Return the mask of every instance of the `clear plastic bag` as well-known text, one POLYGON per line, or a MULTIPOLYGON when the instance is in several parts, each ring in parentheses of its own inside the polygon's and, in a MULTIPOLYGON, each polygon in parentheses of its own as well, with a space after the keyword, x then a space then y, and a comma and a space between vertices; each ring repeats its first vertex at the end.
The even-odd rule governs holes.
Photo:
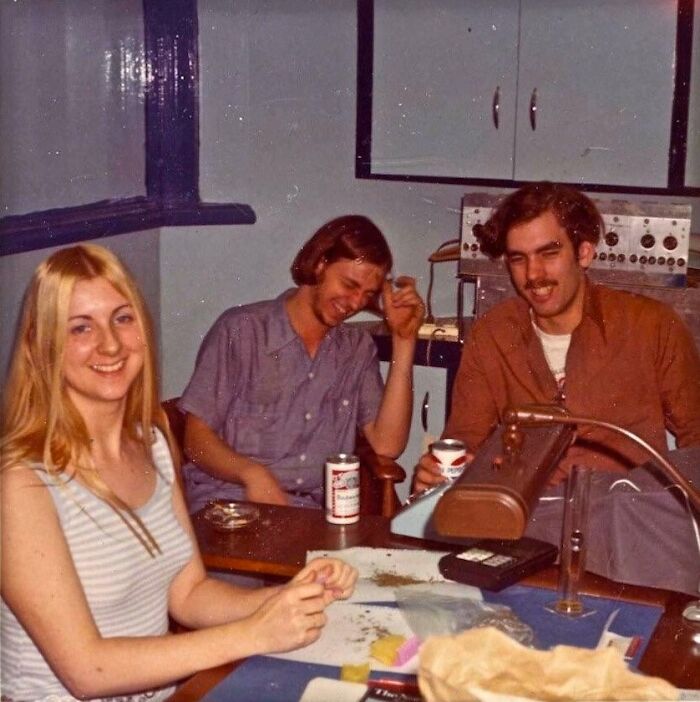
POLYGON ((485 602, 471 598, 434 593, 429 586, 419 585, 395 588, 396 601, 414 634, 422 640, 435 635, 452 635, 467 629, 493 626, 524 646, 534 646, 535 637, 532 628, 521 620, 517 616, 509 607, 485 602))

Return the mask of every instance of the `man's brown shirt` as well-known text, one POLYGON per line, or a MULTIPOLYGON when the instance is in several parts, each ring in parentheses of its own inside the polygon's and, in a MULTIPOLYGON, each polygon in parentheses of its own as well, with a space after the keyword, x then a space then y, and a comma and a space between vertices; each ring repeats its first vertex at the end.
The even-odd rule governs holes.
MULTIPOLYGON (((634 432, 663 454, 667 451, 666 428, 675 435, 679 447, 700 445, 700 356, 690 332, 674 311, 659 301, 588 282, 582 321, 573 333, 567 355, 563 405, 570 413, 610 422, 634 432)), ((496 306, 473 324, 465 343, 453 393, 451 413, 443 436, 462 439, 474 452, 502 419, 505 408, 515 405, 556 403, 561 392, 546 362, 542 346, 533 328, 527 303, 517 296, 496 306)), ((568 451, 550 482, 560 482, 573 464, 579 464, 602 470, 622 471, 648 461, 649 457, 637 444, 616 433, 597 427, 581 427, 576 442, 568 451)))

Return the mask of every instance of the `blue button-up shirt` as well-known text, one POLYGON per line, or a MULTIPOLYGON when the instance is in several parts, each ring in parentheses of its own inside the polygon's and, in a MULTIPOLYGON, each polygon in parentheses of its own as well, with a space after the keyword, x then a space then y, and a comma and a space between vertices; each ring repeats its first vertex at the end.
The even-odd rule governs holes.
MULTIPOLYGON (((291 326, 284 303, 292 289, 275 299, 230 309, 221 315, 205 338, 199 352, 194 373, 180 401, 180 408, 200 418, 236 451, 268 467, 287 492, 312 494, 318 503, 322 490, 324 460, 333 453, 353 451, 357 429, 376 419, 383 392, 383 385, 375 346, 369 334, 344 323, 328 331, 313 360, 291 326)), ((191 511, 196 511, 212 498, 242 499, 246 496, 242 486, 217 479, 190 463, 183 468, 191 511)))

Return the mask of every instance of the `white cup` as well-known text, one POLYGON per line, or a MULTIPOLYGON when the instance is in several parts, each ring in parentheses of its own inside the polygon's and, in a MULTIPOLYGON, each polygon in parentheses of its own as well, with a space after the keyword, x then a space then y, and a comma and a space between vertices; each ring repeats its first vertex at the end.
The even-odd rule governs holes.
POLYGON ((436 459, 444 476, 449 479, 453 479, 457 477, 461 474, 465 464, 466 458, 466 446, 462 441, 454 439, 443 439, 433 443, 431 447, 431 453, 436 459))

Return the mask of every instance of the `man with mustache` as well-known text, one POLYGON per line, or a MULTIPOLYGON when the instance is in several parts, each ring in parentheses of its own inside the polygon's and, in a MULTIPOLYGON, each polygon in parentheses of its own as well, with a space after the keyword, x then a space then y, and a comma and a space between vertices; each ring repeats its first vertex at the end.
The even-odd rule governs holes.
POLYGON ((285 291, 278 298, 229 309, 221 315, 203 341, 192 378, 181 399, 179 408, 186 413, 185 452, 191 461, 183 469, 190 511, 194 512, 213 498, 242 499, 275 504, 317 507, 323 502, 323 463, 330 454, 353 452, 357 430, 361 430, 376 453, 394 458, 402 452, 407 441, 412 407, 412 365, 417 334, 425 311, 412 278, 388 279, 392 266, 391 252, 380 230, 368 218, 350 214, 327 222, 304 244, 290 270, 297 287, 285 291), (369 334, 343 322, 362 309, 379 306, 392 337, 392 360, 386 384, 382 382, 375 345, 369 334))
MULTIPOLYGON (((586 276, 604 225, 593 201, 572 187, 544 182, 525 186, 506 197, 478 233, 483 251, 494 258, 503 256, 518 297, 504 301, 475 322, 465 343, 453 393, 452 408, 443 436, 465 440, 470 451, 475 451, 502 419, 506 407, 528 404, 561 404, 573 414, 609 421, 635 432, 663 454, 667 450, 666 428, 674 434, 679 447, 700 446, 700 365, 697 348, 686 326, 669 307, 649 298, 591 283, 586 276)), ((602 470, 623 472, 649 459, 642 448, 606 429, 581 427, 576 444, 570 448, 551 480, 558 484, 576 463, 602 470)), ((443 481, 438 467, 429 455, 423 456, 417 468, 413 485, 419 491, 443 481)))
MULTIPOLYGON (((573 414, 610 422, 636 433, 664 455, 667 451, 667 429, 674 433, 678 447, 700 447, 700 357, 690 332, 671 308, 649 298, 591 283, 586 275, 604 224, 592 200, 571 187, 544 182, 527 185, 505 198, 478 234, 483 251, 493 257, 503 256, 518 296, 500 303, 474 322, 466 339, 453 393, 451 413, 442 436, 464 440, 470 452, 476 451, 502 419, 507 407, 531 404, 560 404, 573 414)), ((586 537, 589 546, 586 569, 618 581, 697 594, 700 580, 700 544, 692 511, 645 468, 632 469, 650 460, 648 454, 634 442, 604 428, 580 426, 576 440, 559 463, 527 526, 526 535, 559 544, 562 521, 562 482, 574 465, 592 467, 591 504, 586 537), (611 507, 612 490, 616 508, 611 507)), ((414 489, 420 491, 444 481, 436 462, 428 453, 422 457, 414 475, 414 489)), ((690 466, 700 470, 698 449, 691 449, 690 466)))

